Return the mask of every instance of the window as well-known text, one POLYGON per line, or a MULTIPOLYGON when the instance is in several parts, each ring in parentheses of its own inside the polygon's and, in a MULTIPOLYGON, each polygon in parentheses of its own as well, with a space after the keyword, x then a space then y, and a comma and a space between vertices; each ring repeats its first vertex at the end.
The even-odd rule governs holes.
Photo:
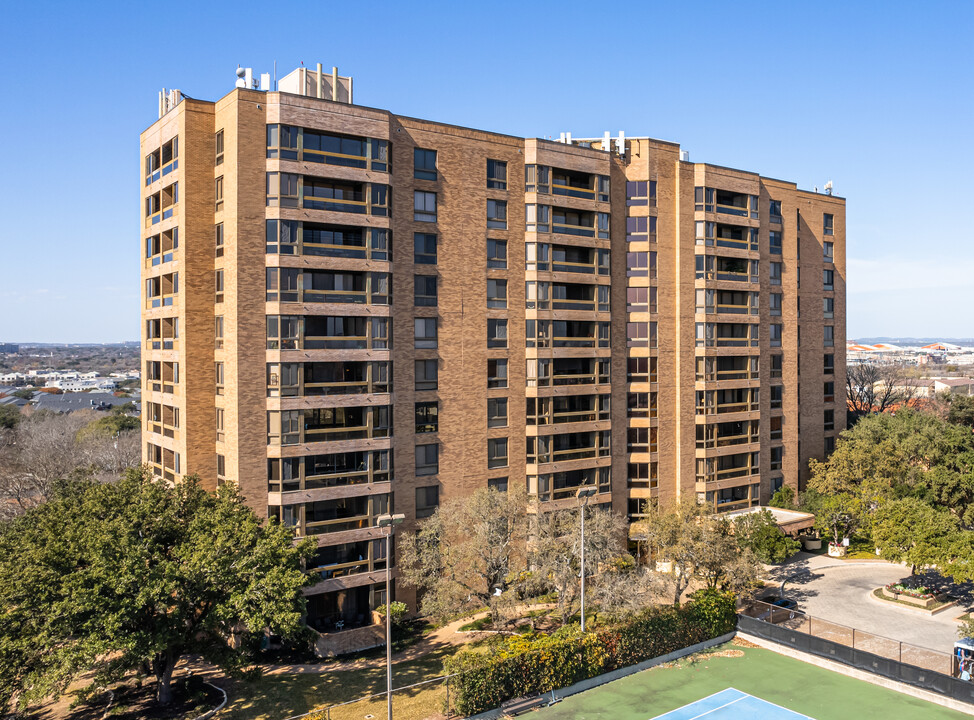
POLYGON ((416 476, 424 476, 438 474, 438 444, 416 445, 415 472, 416 476))
POLYGON ((834 381, 829 381, 823 383, 823 402, 834 402, 835 396, 835 385, 834 381))
POLYGON ((782 312, 782 301, 783 295, 780 293, 770 293, 769 298, 769 312, 771 316, 781 316, 782 312))
POLYGON ((779 354, 774 354, 770 356, 770 377, 773 379, 782 377, 783 363, 783 355, 779 354))
POLYGON ((508 363, 507 359, 488 359, 487 364, 487 388, 504 388, 508 387, 508 363))
POLYGON ((436 236, 431 233, 413 233, 413 262, 419 265, 436 265, 436 236))
POLYGON ((487 239, 487 267, 492 268, 507 269, 507 242, 502 240, 487 239))
POLYGON ((830 353, 824 355, 823 370, 823 374, 829 375, 834 374, 834 354, 830 353))
POLYGON ((782 465, 784 448, 779 446, 770 448, 770 470, 774 471, 782 469, 782 465))
POLYGON ((219 165, 223 163, 224 159, 224 130, 221 130, 216 133, 215 140, 215 165, 219 165))
POLYGON ((779 231, 769 231, 769 252, 773 254, 782 254, 782 233, 779 231))
POLYGON ((506 467, 508 464, 508 438, 493 438, 487 440, 487 446, 488 468, 506 467))
POLYGON ((215 382, 216 388, 215 395, 224 395, 225 377, 225 367, 223 362, 215 362, 215 382))
POLYGON ((771 347, 781 347, 783 326, 782 324, 769 324, 770 334, 770 343, 771 347))
POLYGON ((215 316, 215 349, 223 349, 224 345, 224 320, 223 316, 215 316))
POLYGON ((508 346, 507 331, 507 320, 495 319, 488 319, 487 324, 488 329, 487 336, 487 344, 489 348, 505 348, 508 346))
POLYGON ((220 223, 215 226, 215 258, 223 257, 224 251, 224 227, 223 223, 220 223))
POLYGON ((436 158, 437 154, 435 150, 416 148, 414 150, 414 177, 418 179, 430 180, 437 181, 436 158))
POLYGON ((626 181, 626 202, 627 206, 646 206, 648 203, 648 181, 626 181))
POLYGON ((487 159, 487 188, 492 189, 507 190, 507 162, 487 159))
POLYGON ((508 398, 488 398, 487 403, 487 427, 506 427, 508 424, 508 398))
POLYGON ((437 222, 437 198, 436 193, 419 191, 414 191, 414 220, 420 222, 437 222))
POLYGON ((415 390, 419 391, 426 390, 435 390, 438 386, 438 360, 433 359, 431 360, 415 360, 415 390))
POLYGON ((414 347, 417 349, 434 349, 438 347, 437 338, 437 322, 436 318, 414 318, 414 347))
POLYGON ((781 409, 783 402, 783 385, 774 385, 770 387, 770 405, 771 409, 781 409))
POLYGON ((502 478, 494 478, 488 479, 488 488, 492 488, 499 492, 507 492, 508 488, 508 477, 504 477, 502 478))
POLYGON ((417 434, 424 433, 438 432, 438 402, 433 402, 419 402, 415 403, 415 431, 417 434))
POLYGON ((827 236, 832 236, 834 233, 834 215, 825 213, 827 214, 823 214, 823 234, 827 236))
POLYGON ((437 276, 416 275, 414 278, 414 306, 437 306, 437 276))
POLYGON ((823 261, 829 263, 834 262, 834 242, 825 241, 823 244, 823 261))
POLYGON ((416 509, 415 516, 419 519, 429 517, 434 514, 434 512, 438 506, 439 497, 439 488, 437 484, 433 486, 417 487, 415 491, 416 503, 416 509))
POLYGON ((781 201, 775 200, 769 200, 769 214, 771 222, 781 223, 781 201))
POLYGON ((224 180, 223 175, 215 179, 215 210, 219 211, 223 209, 224 195, 224 180))
POLYGON ((781 285, 782 273, 782 262, 770 262, 770 279, 769 281, 771 285, 781 285))
POLYGON ((783 416, 773 416, 769 419, 770 439, 773 440, 782 440, 783 436, 783 416))
POLYGON ((828 297, 823 298, 823 318, 830 319, 834 317, 834 298, 828 297))
POLYGON ((507 202, 498 200, 487 199, 487 227, 497 229, 507 229, 507 202))
POLYGON ((225 414, 223 408, 216 408, 215 417, 216 440, 222 442, 224 439, 224 426, 225 414))
POLYGON ((216 456, 217 460, 217 478, 218 482, 224 480, 226 473, 226 469, 225 456, 219 454, 216 456))
POLYGON ((834 452, 835 448, 835 437, 831 436, 824 437, 824 448, 826 454, 830 454, 834 452))
POLYGON ((823 290, 829 291, 834 290, 834 270, 827 269, 823 271, 823 290))
POLYGON ((826 431, 830 430, 834 430, 834 409, 825 409, 823 415, 823 429, 826 431))
POLYGON ((826 325, 823 329, 824 340, 824 344, 826 347, 830 347, 834 346, 834 326, 830 326, 826 325))
POLYGON ((548 232, 550 228, 550 206, 545 205, 527 204, 525 207, 526 231, 531 232, 548 232))
POLYGON ((507 280, 503 280, 487 279, 487 308, 507 308, 507 280))

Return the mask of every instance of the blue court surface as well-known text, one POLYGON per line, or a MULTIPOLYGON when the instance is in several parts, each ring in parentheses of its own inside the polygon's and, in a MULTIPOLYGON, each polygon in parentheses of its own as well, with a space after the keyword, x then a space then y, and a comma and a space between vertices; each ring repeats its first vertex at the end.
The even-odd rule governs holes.
POLYGON ((652 720, 696 720, 701 717, 710 720, 813 720, 808 716, 794 712, 732 688, 728 688, 715 694, 651 719, 652 720))

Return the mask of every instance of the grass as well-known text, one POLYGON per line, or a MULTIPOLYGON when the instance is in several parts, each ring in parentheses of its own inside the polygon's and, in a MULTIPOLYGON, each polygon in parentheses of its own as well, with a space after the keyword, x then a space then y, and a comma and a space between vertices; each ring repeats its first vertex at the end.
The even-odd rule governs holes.
MULTIPOLYGON (((835 559, 870 560, 881 560, 880 556, 877 556, 875 552, 875 545, 869 541, 853 540, 850 544, 844 557, 835 559)), ((816 555, 828 555, 828 539, 822 538, 822 548, 815 550, 802 550, 805 552, 816 555)))
MULTIPOLYGON (((328 670, 328 664, 323 664, 321 673, 268 675, 257 681, 230 680, 224 686, 229 696, 228 706, 219 714, 220 720, 280 720, 325 706, 341 703, 371 694, 384 692, 386 688, 386 667, 346 671, 328 670)), ((393 687, 400 687, 441 676, 443 660, 456 649, 448 647, 415 660, 394 665, 393 687)), ((445 689, 437 687, 395 695, 395 707, 404 706, 397 716, 403 718, 413 717, 409 709, 436 705, 440 694, 445 697, 445 689)), ((381 713, 375 712, 376 717, 385 717, 384 699, 379 699, 376 705, 381 707, 381 713)), ((358 720, 372 710, 358 712, 361 708, 358 702, 355 706, 358 720)), ((332 720, 340 720, 339 716, 333 713, 332 720)))
POLYGON ((878 588, 873 591, 873 596, 883 601, 919 610, 928 612, 936 610, 954 601, 949 599, 945 601, 936 600, 926 608, 921 607, 915 604, 900 600, 888 597, 883 594, 883 588, 878 588))
POLYGON ((964 714, 784 656, 762 648, 740 648, 728 643, 717 650, 740 650, 741 657, 720 657, 722 653, 704 654, 651 669, 571 697, 533 716, 540 720, 644 720, 655 717, 730 687, 819 720, 890 720, 959 720, 970 717, 964 714))
POLYGON ((481 631, 491 627, 492 625, 492 621, 490 616, 485 616, 487 617, 480 618, 459 627, 458 631, 464 632, 477 631, 481 631))

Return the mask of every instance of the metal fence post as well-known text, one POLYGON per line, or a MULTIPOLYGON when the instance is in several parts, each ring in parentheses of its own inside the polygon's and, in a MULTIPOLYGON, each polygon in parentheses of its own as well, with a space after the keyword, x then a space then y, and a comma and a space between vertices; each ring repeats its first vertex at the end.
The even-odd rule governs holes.
POLYGON ((854 649, 856 648, 855 637, 855 628, 853 628, 852 631, 852 648, 854 649))
POLYGON ((899 661, 902 665, 902 641, 898 642, 899 648, 899 661))

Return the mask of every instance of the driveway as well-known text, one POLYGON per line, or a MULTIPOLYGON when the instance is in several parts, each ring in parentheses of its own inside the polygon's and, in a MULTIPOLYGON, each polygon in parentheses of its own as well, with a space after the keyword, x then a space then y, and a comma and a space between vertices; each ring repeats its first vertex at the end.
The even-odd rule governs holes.
MULTIPOLYGON (((802 552, 785 565, 769 567, 770 579, 778 583, 788 576, 784 596, 797 600, 799 609, 812 616, 899 641, 949 653, 958 635, 956 617, 966 612, 972 603, 970 586, 952 586, 952 594, 959 592, 963 599, 958 605, 934 616, 880 601, 870 595, 875 588, 908 577, 909 568, 881 561, 843 561, 802 552)), ((930 581, 943 585, 943 580, 935 576, 930 581)))

